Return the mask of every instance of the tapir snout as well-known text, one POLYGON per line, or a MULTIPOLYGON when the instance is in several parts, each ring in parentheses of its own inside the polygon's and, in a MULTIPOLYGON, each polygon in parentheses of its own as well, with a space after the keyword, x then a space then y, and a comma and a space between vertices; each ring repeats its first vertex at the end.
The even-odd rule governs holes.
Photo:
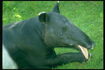
POLYGON ((69 21, 66 17, 63 16, 58 13, 54 12, 49 12, 51 13, 41 13, 39 16, 39 20, 41 20, 45 25, 45 29, 44 33, 45 31, 44 36, 45 34, 44 39, 47 45, 48 44, 50 46, 60 46, 69 45, 71 46, 76 45, 80 45, 88 49, 91 49, 93 45, 93 41, 90 39, 88 35, 87 35, 81 30, 76 26, 70 22, 69 21), (45 18, 46 20, 47 21, 43 20, 42 20, 42 16, 44 20, 45 18))
POLYGON ((60 14, 59 7, 57 3, 53 9, 54 10, 48 13, 44 13, 46 12, 40 14, 39 17, 39 21, 45 25, 45 29, 43 35, 44 33, 44 40, 46 44, 50 47, 65 47, 77 49, 81 51, 87 60, 89 56, 88 49, 94 48, 93 47, 93 41, 89 38, 90 37, 86 34, 76 26, 70 22, 67 18, 60 14))

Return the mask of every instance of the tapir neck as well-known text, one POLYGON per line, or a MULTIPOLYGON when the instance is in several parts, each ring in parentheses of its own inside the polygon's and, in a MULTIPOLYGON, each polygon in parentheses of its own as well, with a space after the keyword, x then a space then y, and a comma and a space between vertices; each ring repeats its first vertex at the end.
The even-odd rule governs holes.
POLYGON ((35 37, 36 38, 40 38, 38 40, 42 41, 43 37, 44 24, 40 23, 38 19, 38 17, 34 17, 36 18, 33 18, 19 22, 5 26, 4 28, 5 28, 3 31, 3 39, 7 41, 8 41, 11 39, 12 40, 15 42, 15 41, 27 39, 27 42, 29 40, 30 41, 34 40, 33 41, 35 40, 36 41, 35 37), (7 39, 6 37, 9 37, 8 40, 7 39))
POLYGON ((35 18, 32 18, 28 20, 27 21, 25 28, 26 29, 28 25, 28 29, 31 30, 32 33, 34 34, 34 33, 39 35, 41 39, 42 38, 43 40, 43 34, 44 36, 43 32, 44 34, 45 25, 39 21, 38 17, 33 17, 35 18))

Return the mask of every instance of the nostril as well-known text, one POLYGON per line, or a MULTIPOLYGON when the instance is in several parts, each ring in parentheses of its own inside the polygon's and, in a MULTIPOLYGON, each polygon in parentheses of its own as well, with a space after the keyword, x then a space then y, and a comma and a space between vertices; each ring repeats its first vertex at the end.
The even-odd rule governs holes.
POLYGON ((93 41, 92 46, 95 46, 95 43, 93 41))
POLYGON ((87 49, 94 49, 95 43, 93 41, 91 42, 86 45, 87 47, 87 49))

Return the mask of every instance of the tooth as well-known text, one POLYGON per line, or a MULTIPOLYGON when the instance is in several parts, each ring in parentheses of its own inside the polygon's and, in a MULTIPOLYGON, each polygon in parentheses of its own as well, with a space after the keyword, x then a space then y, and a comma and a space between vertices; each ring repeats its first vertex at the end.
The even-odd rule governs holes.
POLYGON ((85 57, 87 60, 88 58, 88 50, 85 48, 79 45, 78 46, 85 57))

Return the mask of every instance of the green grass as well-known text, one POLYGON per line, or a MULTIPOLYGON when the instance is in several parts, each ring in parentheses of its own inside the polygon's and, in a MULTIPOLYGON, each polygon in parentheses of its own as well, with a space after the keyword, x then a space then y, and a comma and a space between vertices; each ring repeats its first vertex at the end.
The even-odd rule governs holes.
MULTIPOLYGON (((76 63, 78 62, 71 63, 64 65, 56 67, 55 69, 103 69, 103 2, 101 1, 65 1, 67 2, 62 1, 61 3, 60 1, 60 8, 61 14, 67 17, 71 22, 77 26, 89 36, 95 43, 95 47, 94 49, 89 51, 92 55, 93 55, 91 59, 85 63, 76 63)), ((3 4, 3 25, 9 24, 10 23, 19 21, 31 18, 32 17, 38 16, 37 15, 38 13, 44 11, 48 12, 52 10, 53 7, 56 2, 52 1, 54 2, 46 1, 48 2, 44 1, 43 2, 41 1, 33 1, 29 2, 23 1, 24 2, 16 1, 11 1, 13 2, 8 1, 4 1, 3 4)), ((57 53, 58 54, 68 52, 74 51, 70 49, 56 48, 55 50, 57 53)))

